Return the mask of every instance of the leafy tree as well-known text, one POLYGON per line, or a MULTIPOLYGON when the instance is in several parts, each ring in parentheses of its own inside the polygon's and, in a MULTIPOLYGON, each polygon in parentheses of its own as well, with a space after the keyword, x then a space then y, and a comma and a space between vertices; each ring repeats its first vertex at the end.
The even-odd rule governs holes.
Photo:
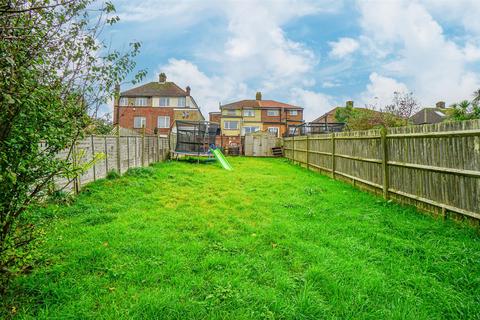
POLYGON ((471 102, 467 100, 464 100, 460 102, 452 105, 448 111, 448 116, 449 114, 448 120, 459 121, 476 119, 480 119, 480 106, 477 102, 473 101, 471 102))
MULTIPOLYGON (((0 290, 5 289, 11 276, 30 269, 33 262, 32 253, 39 230, 28 213, 29 206, 41 200, 49 189, 55 176, 73 177, 84 169, 75 162, 75 143, 84 133, 100 105, 105 104, 112 95, 116 83, 120 83, 135 67, 133 59, 139 52, 140 43, 132 43, 129 52, 109 51, 100 36, 104 27, 118 22, 114 6, 108 2, 103 3, 93 0, 7 0, 0 3, 0 290), (62 150, 68 150, 69 158, 60 160, 56 155, 62 150)), ((135 80, 140 80, 146 73, 142 71, 135 76, 135 80)))

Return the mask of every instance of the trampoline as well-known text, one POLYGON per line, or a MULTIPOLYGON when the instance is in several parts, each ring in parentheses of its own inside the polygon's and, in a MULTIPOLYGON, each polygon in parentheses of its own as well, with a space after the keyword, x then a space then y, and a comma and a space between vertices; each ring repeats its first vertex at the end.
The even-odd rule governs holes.
POLYGON ((175 125, 176 139, 174 153, 176 157, 183 155, 184 156, 213 157, 213 155, 210 151, 210 148, 215 145, 216 136, 220 134, 220 127, 218 123, 206 121, 189 121, 177 120, 175 125))

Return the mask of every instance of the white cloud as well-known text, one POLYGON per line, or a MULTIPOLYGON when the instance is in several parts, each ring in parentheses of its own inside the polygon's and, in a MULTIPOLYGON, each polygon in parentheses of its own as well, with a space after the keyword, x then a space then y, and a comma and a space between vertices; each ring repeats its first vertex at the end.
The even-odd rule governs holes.
POLYGON ((470 96, 473 91, 480 86, 480 80, 478 75, 468 69, 467 62, 477 55, 469 47, 468 51, 446 37, 441 26, 421 4, 415 1, 409 2, 400 1, 392 2, 362 2, 358 3, 362 14, 361 21, 363 32, 363 38, 368 39, 376 45, 379 50, 387 52, 388 59, 377 61, 378 67, 377 72, 381 72, 394 79, 401 78, 420 100, 424 104, 432 105, 439 100, 445 100, 449 103, 470 96))
POLYGON ((296 105, 304 106, 304 118, 307 122, 311 121, 320 116, 324 114, 330 110, 336 105, 334 100, 331 96, 321 93, 303 89, 301 88, 293 88, 291 91, 291 102, 296 105))
POLYGON ((248 89, 245 83, 235 81, 227 77, 217 76, 209 77, 204 73, 194 64, 185 60, 169 59, 168 63, 159 67, 157 74, 161 72, 165 72, 169 81, 172 81, 183 88, 187 86, 191 86, 191 94, 201 109, 206 119, 208 119, 208 112, 214 111, 218 111, 219 102, 231 99, 243 98, 247 95, 248 89))
POLYGON ((335 58, 343 58, 353 53, 359 48, 359 44, 357 40, 350 38, 344 37, 335 42, 329 42, 329 45, 331 48, 329 55, 335 58))
POLYGON ((386 77, 378 74, 374 72, 370 74, 369 78, 370 82, 366 87, 366 91, 361 94, 360 101, 360 105, 372 105, 378 108, 384 106, 392 102, 394 92, 408 92, 407 86, 403 83, 401 83, 392 78, 386 77))

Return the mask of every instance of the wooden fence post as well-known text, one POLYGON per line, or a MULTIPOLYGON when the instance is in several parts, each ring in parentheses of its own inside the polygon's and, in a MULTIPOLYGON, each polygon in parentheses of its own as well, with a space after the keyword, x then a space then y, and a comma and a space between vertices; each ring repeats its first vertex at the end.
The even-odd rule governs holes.
POLYGON ((307 134, 306 139, 306 157, 307 167, 308 171, 310 169, 309 158, 309 139, 307 134))
POLYGON ((293 143, 292 150, 292 158, 294 165, 295 163, 295 136, 294 134, 293 138, 292 142, 293 141, 292 145, 293 143))
POLYGON ((144 166, 145 154, 145 127, 144 125, 142 130, 141 145, 141 164, 142 168, 144 166))
POLYGON ((381 136, 382 154, 382 158, 383 180, 383 196, 386 201, 388 198, 389 179, 388 160, 387 136, 387 132, 386 128, 382 128, 381 131, 381 136))
MULTIPOLYGON (((75 168, 77 165, 77 141, 75 141, 73 145, 72 156, 72 161, 75 168)), ((77 194, 79 193, 78 176, 76 175, 73 180, 74 193, 77 194)))
POLYGON ((331 140, 332 146, 332 165, 331 163, 332 169, 332 178, 335 179, 335 171, 336 167, 335 154, 335 133, 332 132, 331 134, 332 134, 331 140))
POLYGON ((117 124, 116 146, 117 152, 116 163, 117 161, 117 169, 119 174, 121 174, 121 154, 120 137, 120 127, 117 124))
MULTIPOLYGON (((91 147, 92 161, 94 160, 95 154, 94 138, 92 134, 91 137, 91 147)), ((94 161, 93 164, 93 180, 96 181, 96 166, 94 161)))

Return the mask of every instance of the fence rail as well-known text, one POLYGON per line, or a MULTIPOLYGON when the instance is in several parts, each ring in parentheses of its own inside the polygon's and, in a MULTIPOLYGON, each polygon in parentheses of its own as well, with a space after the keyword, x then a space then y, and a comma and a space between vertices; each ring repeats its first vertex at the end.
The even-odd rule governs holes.
POLYGON ((385 199, 392 199, 417 206, 421 209, 445 215, 449 211, 480 220, 480 120, 471 121, 442 123, 433 125, 413 126, 380 130, 357 131, 311 136, 290 137, 284 139, 285 157, 310 169, 314 169, 328 173, 334 178, 338 178, 383 195, 385 199))
MULTIPOLYGON (((74 155, 82 155, 82 157, 75 160, 81 163, 86 163, 92 161, 97 153, 101 153, 105 154, 104 158, 97 161, 85 172, 74 180, 70 181, 65 178, 57 177, 54 181, 58 188, 63 188, 77 192, 83 184, 102 178, 106 177, 109 172, 114 170, 121 174, 127 171, 129 168, 147 166, 154 162, 159 162, 165 160, 169 154, 169 142, 167 137, 161 137, 154 135, 125 136, 109 135, 91 135, 76 143, 74 155)), ((64 150, 57 155, 61 158, 66 158, 68 155, 68 150, 64 150)))

